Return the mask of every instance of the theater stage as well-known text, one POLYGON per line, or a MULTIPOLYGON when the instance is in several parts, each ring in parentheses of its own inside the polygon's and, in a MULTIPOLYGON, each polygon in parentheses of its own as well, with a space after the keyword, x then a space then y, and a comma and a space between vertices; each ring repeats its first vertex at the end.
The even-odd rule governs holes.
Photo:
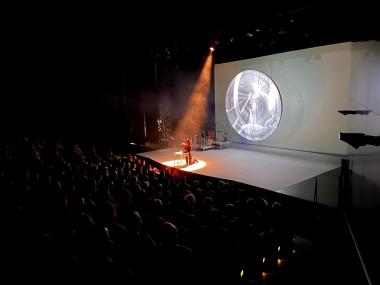
MULTIPOLYGON (((249 149, 237 148, 233 144, 233 148, 221 149, 213 149, 206 151, 192 151, 193 158, 205 165, 197 165, 203 168, 195 169, 190 169, 191 172, 209 176, 241 182, 268 190, 273 191, 308 200, 314 201, 316 192, 319 203, 334 207, 337 207, 337 199, 341 157, 337 156, 298 151, 253 146, 249 146, 249 149)), ((139 155, 167 165, 175 159, 180 159, 174 153, 174 148, 168 148, 159 150, 141 153, 139 155)))

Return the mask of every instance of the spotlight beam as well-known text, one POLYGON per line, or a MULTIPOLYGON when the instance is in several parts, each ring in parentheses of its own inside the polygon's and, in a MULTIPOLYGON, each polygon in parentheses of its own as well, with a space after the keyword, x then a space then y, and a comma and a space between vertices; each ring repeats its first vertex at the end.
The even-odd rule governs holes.
POLYGON ((207 99, 209 94, 211 77, 212 55, 210 52, 203 66, 199 77, 194 87, 183 116, 179 122, 177 128, 175 132, 175 137, 181 139, 188 135, 198 134, 200 133, 205 121, 207 113, 207 99))

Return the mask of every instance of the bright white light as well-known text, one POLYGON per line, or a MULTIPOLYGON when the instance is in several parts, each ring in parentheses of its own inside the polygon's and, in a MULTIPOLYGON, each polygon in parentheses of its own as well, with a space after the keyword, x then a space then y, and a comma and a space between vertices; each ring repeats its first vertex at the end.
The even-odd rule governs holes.
POLYGON ((248 140, 259 141, 264 140, 272 134, 278 126, 281 118, 282 108, 281 96, 277 87, 271 78, 264 73, 256 70, 246 70, 236 75, 229 85, 226 95, 226 112, 229 120, 235 131, 240 135, 248 140))
POLYGON ((204 161, 200 160, 198 160, 194 163, 190 165, 187 165, 185 159, 177 159, 179 160, 174 160, 162 162, 162 164, 171 167, 176 167, 180 169, 181 170, 190 172, 196 170, 198 170, 205 167, 208 164, 204 161))
POLYGON ((201 160, 197 160, 199 161, 195 163, 188 166, 184 168, 181 168, 181 170, 186 171, 190 171, 188 172, 200 169, 205 167, 206 166, 206 162, 205 162, 201 160))
POLYGON ((172 167, 185 166, 186 164, 186 160, 184 159, 177 159, 179 160, 174 160, 162 162, 162 164, 167 166, 172 167))

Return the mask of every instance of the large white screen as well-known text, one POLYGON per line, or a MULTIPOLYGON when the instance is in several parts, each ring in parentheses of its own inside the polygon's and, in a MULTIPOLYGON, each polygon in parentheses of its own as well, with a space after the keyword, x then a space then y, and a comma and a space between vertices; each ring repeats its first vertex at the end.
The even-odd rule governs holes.
POLYGON ((245 60, 215 65, 215 117, 217 131, 228 131, 229 139, 234 142, 260 145, 326 153, 341 154, 347 154, 347 145, 338 139, 339 132, 347 130, 347 119, 337 111, 350 105, 351 42, 331 45, 289 52, 245 60), (278 127, 274 133, 265 140, 253 142, 241 136, 234 130, 229 122, 225 108, 225 97, 230 83, 236 75, 245 70, 260 70, 273 79, 281 93, 282 101, 282 117, 278 127))
POLYGON ((230 124, 237 133, 248 140, 257 141, 263 140, 270 136, 275 130, 280 122, 282 109, 281 98, 278 88, 270 77, 263 73, 257 70, 245 70, 235 76, 229 85, 226 95, 226 104, 225 108, 230 124))

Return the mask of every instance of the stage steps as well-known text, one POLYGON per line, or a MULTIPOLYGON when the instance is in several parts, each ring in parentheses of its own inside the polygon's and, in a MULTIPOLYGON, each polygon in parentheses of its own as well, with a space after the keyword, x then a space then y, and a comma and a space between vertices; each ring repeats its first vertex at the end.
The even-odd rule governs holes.
POLYGON ((199 146, 195 146, 194 149, 196 150, 203 151, 211 149, 213 149, 216 147, 213 145, 197 145, 199 146))
POLYGON ((232 142, 230 141, 215 141, 214 144, 216 149, 229 148, 231 148, 232 142))

